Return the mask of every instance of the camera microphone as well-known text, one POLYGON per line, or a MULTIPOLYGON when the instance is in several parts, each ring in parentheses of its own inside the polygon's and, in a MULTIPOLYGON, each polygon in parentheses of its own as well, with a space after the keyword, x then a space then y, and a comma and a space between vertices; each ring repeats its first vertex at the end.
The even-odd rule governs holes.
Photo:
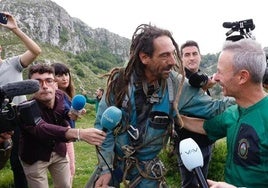
POLYGON ((190 171, 194 171, 197 176, 199 183, 202 188, 208 188, 208 184, 205 178, 201 169, 201 168, 203 165, 203 156, 201 151, 197 143, 191 138, 187 138, 187 139, 182 140, 179 145, 180 156, 183 163, 186 168, 190 171))
POLYGON ((224 22, 222 26, 225 28, 232 28, 233 26, 233 22, 224 22))
POLYGON ((114 106, 110 106, 104 111, 101 118, 100 123, 103 128, 102 130, 106 132, 108 131, 106 130, 112 130, 118 125, 122 118, 122 111, 118 108, 114 106))
POLYGON ((30 94, 37 92, 39 89, 39 83, 37 80, 29 79, 30 80, 25 80, 16 82, 12 82, 0 87, 0 96, 4 96, 11 97, 30 94))

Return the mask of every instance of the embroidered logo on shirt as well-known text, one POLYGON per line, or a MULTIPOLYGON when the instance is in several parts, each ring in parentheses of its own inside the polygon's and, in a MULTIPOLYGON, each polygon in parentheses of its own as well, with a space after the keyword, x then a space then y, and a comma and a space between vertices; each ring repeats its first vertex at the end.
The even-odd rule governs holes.
POLYGON ((238 150, 238 154, 241 158, 246 159, 247 159, 248 149, 250 146, 249 141, 248 143, 247 139, 242 139, 239 141, 238 150))
POLYGON ((235 148, 233 159, 235 164, 245 167, 250 166, 255 166, 260 164, 260 145, 259 147, 260 140, 256 131, 253 126, 247 125, 249 124, 242 123, 240 126, 236 139, 234 148, 235 148))

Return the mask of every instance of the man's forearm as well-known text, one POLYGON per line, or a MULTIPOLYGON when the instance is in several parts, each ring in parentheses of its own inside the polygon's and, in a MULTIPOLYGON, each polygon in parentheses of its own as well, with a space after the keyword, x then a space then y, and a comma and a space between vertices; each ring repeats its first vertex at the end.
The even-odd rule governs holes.
POLYGON ((195 118, 184 116, 182 114, 181 118, 182 116, 183 124, 183 128, 184 128, 190 131, 197 133, 206 135, 206 132, 203 127, 204 121, 203 119, 195 118))

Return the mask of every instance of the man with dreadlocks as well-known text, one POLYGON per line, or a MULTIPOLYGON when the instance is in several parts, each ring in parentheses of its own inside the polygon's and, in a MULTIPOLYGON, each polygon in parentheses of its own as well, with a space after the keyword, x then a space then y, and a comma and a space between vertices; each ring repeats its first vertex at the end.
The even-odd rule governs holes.
POLYGON ((191 87, 188 83, 184 81, 183 68, 178 51, 178 46, 170 32, 151 25, 142 24, 138 26, 132 38, 132 42, 130 50, 130 59, 125 68, 116 68, 111 71, 107 83, 107 90, 100 102, 96 120, 95 127, 101 129, 103 128, 100 121, 103 113, 109 106, 115 106, 122 111, 122 119, 118 126, 113 130, 108 130, 106 139, 100 148, 97 148, 99 161, 98 166, 86 187, 105 187, 110 186, 119 187, 121 182, 127 187, 143 188, 158 187, 167 187, 164 177, 165 173, 165 168, 162 162, 159 160, 158 155, 173 132, 173 125, 179 126, 180 119, 179 112, 185 115, 193 114, 197 117, 208 118, 220 113, 228 106, 235 102, 227 99, 221 100, 214 100, 198 88, 191 87))

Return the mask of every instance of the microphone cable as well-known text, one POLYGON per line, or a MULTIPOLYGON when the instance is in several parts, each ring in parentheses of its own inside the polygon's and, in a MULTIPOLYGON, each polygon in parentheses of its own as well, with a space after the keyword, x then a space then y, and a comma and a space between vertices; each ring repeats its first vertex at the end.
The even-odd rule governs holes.
POLYGON ((99 154, 108 168, 108 170, 109 170, 111 174, 112 183, 114 186, 115 181, 114 183, 114 177, 112 168, 109 166, 106 160, 102 154, 101 153, 97 145, 96 148, 98 154, 99 154))

